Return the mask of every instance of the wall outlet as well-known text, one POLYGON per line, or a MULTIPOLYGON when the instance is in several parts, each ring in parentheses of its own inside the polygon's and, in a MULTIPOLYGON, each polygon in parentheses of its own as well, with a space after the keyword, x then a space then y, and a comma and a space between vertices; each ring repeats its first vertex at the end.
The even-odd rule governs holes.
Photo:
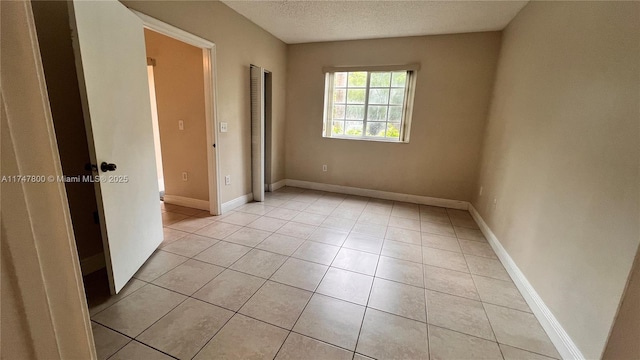
POLYGON ((483 192, 483 186, 480 186, 479 192, 479 196, 482 196, 483 192))
POLYGON ((495 197, 493 200, 493 207, 496 208, 497 204, 497 200, 495 197))
POLYGON ((178 122, 179 128, 179 130, 184 130, 184 122, 183 120, 179 120, 178 122))
POLYGON ((327 165, 323 165, 322 168, 323 172, 327 172, 328 168, 327 165))
POLYGON ((182 180, 184 181, 188 181, 188 173, 186 172, 182 172, 182 180))
POLYGON ((226 133, 228 130, 228 126, 227 122, 221 122, 220 125, 220 132, 226 133))
POLYGON ((229 185, 231 184, 231 180, 230 175, 226 175, 225 178, 225 185, 229 185))

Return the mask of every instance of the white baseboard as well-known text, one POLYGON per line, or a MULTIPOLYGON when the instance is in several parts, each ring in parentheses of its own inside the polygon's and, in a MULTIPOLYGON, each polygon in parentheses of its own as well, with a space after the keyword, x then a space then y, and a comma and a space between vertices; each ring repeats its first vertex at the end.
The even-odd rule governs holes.
POLYGON ((277 190, 285 186, 286 184, 286 179, 282 179, 282 180, 276 182, 269 185, 268 189, 272 192, 277 190))
POLYGON ((500 260, 536 317, 553 343, 563 359, 585 359, 582 353, 544 302, 510 256, 492 231, 471 203, 469 205, 469 211, 479 226, 481 230, 500 260))
POLYGON ((99 253, 91 256, 80 260, 80 264, 83 277, 84 276, 88 275, 105 267, 106 265, 104 252, 99 253))
POLYGON ((390 192, 385 191, 368 189, 344 186, 311 182, 298 180, 286 179, 285 182, 286 186, 296 187, 331 192, 368 197, 369 197, 420 204, 434 206, 465 210, 468 209, 468 202, 464 201, 446 199, 415 195, 390 192))
POLYGON ((249 193, 229 201, 222 204, 222 209, 221 209, 223 214, 228 211, 232 210, 238 207, 248 203, 252 201, 253 199, 253 194, 249 193))
POLYGON ((168 195, 164 194, 164 202, 170 204, 187 207, 197 209, 209 211, 210 210, 209 205, 209 201, 173 195, 168 195))

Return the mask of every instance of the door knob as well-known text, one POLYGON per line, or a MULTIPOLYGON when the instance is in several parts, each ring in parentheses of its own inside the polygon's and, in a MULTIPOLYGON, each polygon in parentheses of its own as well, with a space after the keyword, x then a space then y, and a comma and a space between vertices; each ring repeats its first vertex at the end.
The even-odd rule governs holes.
POLYGON ((103 172, 111 171, 115 171, 117 167, 116 168, 116 164, 104 162, 102 162, 100 168, 103 172))

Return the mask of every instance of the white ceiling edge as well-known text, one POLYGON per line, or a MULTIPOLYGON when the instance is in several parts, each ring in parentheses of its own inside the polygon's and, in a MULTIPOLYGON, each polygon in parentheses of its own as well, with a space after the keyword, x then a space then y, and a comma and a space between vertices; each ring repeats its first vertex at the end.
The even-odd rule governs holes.
POLYGON ((414 1, 385 1, 371 0, 367 1, 287 0, 272 1, 268 0, 222 0, 223 3, 287 44, 415 36, 494 31, 503 30, 530 0, 506 1, 487 1, 483 0, 469 1, 432 1, 428 0, 414 1))

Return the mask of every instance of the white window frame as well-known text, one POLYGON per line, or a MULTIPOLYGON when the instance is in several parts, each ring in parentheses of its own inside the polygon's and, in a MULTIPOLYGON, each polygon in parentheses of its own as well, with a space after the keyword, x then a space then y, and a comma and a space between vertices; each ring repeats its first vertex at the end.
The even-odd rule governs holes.
POLYGON ((420 67, 418 63, 408 65, 374 66, 326 67, 322 69, 325 75, 324 111, 323 114, 323 138, 381 142, 396 143, 409 143, 410 133, 413 111, 413 107, 417 73, 420 67), (403 107, 403 111, 400 124, 400 132, 399 139, 380 137, 366 136, 366 129, 371 72, 393 72, 406 71, 407 75, 403 107), (363 136, 336 135, 332 135, 332 118, 334 103, 333 104, 334 74, 340 72, 367 72, 367 80, 365 90, 364 116, 363 123, 363 136))

